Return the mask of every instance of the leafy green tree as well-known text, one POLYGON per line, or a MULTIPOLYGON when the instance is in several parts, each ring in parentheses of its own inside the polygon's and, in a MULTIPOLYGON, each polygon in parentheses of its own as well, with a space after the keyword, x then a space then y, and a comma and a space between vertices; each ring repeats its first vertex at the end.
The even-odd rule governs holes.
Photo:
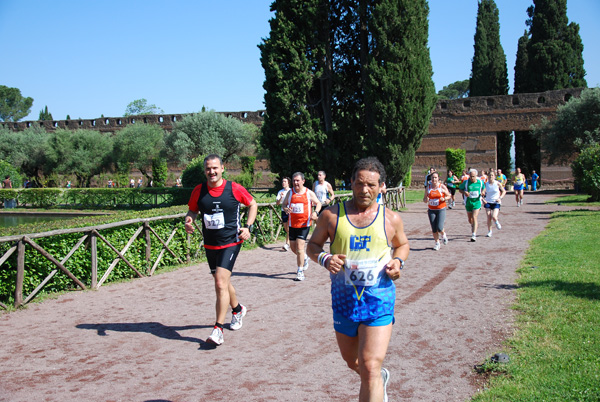
POLYGON ((22 187, 23 183, 23 179, 18 170, 15 166, 8 162, 0 158, 0 180, 4 180, 6 176, 9 176, 12 183, 13 188, 17 188, 22 187))
POLYGON ((559 107, 556 116, 553 120, 545 120, 532 131, 537 138, 543 138, 544 147, 549 159, 549 163, 564 163, 570 161, 572 157, 586 147, 600 142, 600 88, 584 89, 579 98, 572 97, 566 104, 559 107))
MULTIPOLYGON (((534 5, 527 9, 528 19, 526 23, 529 28, 529 32, 519 39, 519 44, 515 69, 515 93, 526 93, 569 88, 586 87, 585 72, 583 65, 583 46, 579 33, 579 25, 573 22, 569 23, 566 12, 567 8, 567 0, 534 0, 534 5)), ((526 175, 530 175, 532 170, 540 171, 541 159, 539 140, 530 132, 517 132, 515 138, 515 159, 516 165, 521 167, 526 175)))
POLYGON ((114 138, 114 143, 113 160, 119 172, 129 172, 131 167, 138 169, 147 180, 148 182, 153 179, 150 175, 153 160, 159 157, 164 149, 164 139, 166 134, 163 129, 159 126, 151 124, 130 124, 115 133, 114 138))
POLYGON ((600 201, 600 143, 594 143, 594 144, 586 146, 581 150, 581 152, 571 166, 575 180, 581 188, 584 191, 591 195, 590 201, 600 201))
POLYGON ((147 100, 144 98, 138 99, 131 102, 128 105, 125 112, 124 117, 139 115, 164 114, 164 111, 153 104, 147 105, 147 100))
MULTIPOLYGON (((506 57, 500 41, 499 11, 494 0, 481 0, 478 5, 477 24, 474 40, 474 56, 472 62, 472 70, 469 84, 470 96, 508 95, 509 84, 506 57)), ((511 158, 512 134, 508 132, 497 132, 497 167, 509 172, 511 165, 511 158)))
POLYGON ((438 91, 438 99, 458 99, 462 98, 469 97, 469 85, 470 79, 465 79, 467 80, 457 81, 446 86, 444 86, 442 90, 438 91))
POLYGON ((41 121, 48 121, 53 120, 52 114, 48 112, 48 108, 47 105, 46 105, 44 110, 42 110, 40 111, 38 120, 41 121))
POLYGON ((111 134, 101 132, 94 130, 72 130, 58 129, 53 133, 51 133, 49 140, 48 162, 44 173, 47 175, 54 173, 68 175, 72 174, 76 176, 81 187, 89 187, 92 177, 108 169, 111 163, 111 155, 113 151, 113 140, 111 134))
POLYGON ((426 131, 436 99, 427 44, 428 28, 426 1, 388 0, 376 2, 363 0, 347 0, 335 2, 316 0, 302 2, 291 0, 276 0, 271 6, 276 15, 271 21, 270 37, 261 43, 261 62, 265 71, 265 104, 267 112, 262 130, 261 145, 270 153, 271 169, 279 174, 289 174, 300 168, 310 177, 323 168, 333 181, 336 177, 348 177, 355 158, 371 155, 376 156, 386 165, 390 183, 397 183, 407 174, 426 131))
POLYGON ((23 97, 20 90, 17 88, 11 88, 0 84, 0 120, 5 121, 18 121, 29 114, 33 103, 33 98, 29 97, 23 97))
POLYGON ((0 129, 0 158, 9 162, 38 185, 40 185, 39 179, 43 173, 43 168, 46 164, 49 147, 48 141, 49 135, 44 129, 34 124, 33 126, 22 131, 13 131, 6 129, 0 129))
POLYGON ((186 163, 198 155, 214 153, 220 155, 224 161, 231 160, 235 156, 244 152, 252 145, 256 131, 255 126, 244 123, 234 118, 212 111, 206 111, 198 113, 187 115, 175 124, 171 133, 167 136, 166 141, 169 157, 177 160, 181 163, 186 163))

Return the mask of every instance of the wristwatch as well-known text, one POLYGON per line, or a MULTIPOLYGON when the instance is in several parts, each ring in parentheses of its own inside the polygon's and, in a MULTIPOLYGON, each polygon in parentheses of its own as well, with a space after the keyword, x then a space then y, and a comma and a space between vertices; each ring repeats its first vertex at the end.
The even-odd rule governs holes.
POLYGON ((245 225, 244 227, 248 229, 250 233, 251 232, 253 231, 254 224, 249 224, 251 225, 245 225))
POLYGON ((395 259, 399 260, 401 265, 400 264, 400 269, 403 269, 405 264, 405 261, 403 260, 399 257, 395 257, 392 259, 395 259))

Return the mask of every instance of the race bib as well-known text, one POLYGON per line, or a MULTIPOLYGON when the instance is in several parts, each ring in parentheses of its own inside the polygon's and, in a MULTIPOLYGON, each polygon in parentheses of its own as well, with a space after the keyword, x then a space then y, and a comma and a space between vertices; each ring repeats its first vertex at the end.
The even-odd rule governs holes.
POLYGON ((380 269, 378 265, 379 260, 346 260, 344 272, 345 272, 345 284, 349 286, 372 286, 377 283, 377 279, 380 269))
POLYGON ((304 211, 304 204, 302 203, 294 203, 290 204, 291 213, 298 214, 302 214, 304 211))
POLYGON ((478 191, 470 191, 469 194, 469 198, 479 198, 480 196, 480 192, 478 191))
POLYGON ((440 200, 436 198, 437 199, 429 199, 429 205, 432 206, 439 206, 440 202, 440 200))
POLYGON ((203 217, 204 224, 207 229, 211 229, 213 230, 220 229, 224 228, 225 224, 225 220, 223 212, 219 212, 211 215, 207 214, 204 214, 203 217))

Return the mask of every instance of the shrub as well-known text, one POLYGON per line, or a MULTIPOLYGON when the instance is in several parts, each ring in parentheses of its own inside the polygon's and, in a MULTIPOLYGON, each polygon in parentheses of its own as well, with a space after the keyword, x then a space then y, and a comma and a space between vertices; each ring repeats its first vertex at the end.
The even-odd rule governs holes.
POLYGON ((581 152, 571 166, 575 181, 578 183, 582 190, 591 195, 591 201, 600 201, 600 144, 597 143, 583 148, 581 152))
POLYGON ((466 167, 466 150, 462 149, 457 149, 447 148, 445 152, 446 154, 446 165, 448 170, 452 170, 454 173, 461 174, 466 167))

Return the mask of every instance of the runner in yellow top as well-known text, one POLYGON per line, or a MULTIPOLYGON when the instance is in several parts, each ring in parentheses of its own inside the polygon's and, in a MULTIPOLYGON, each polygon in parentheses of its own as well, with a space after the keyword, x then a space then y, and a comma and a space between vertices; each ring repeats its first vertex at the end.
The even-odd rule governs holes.
POLYGON ((342 357, 350 368, 360 375, 361 383, 359 401, 387 401, 386 386, 389 379, 389 371, 382 367, 392 333, 392 325, 394 320, 395 286, 392 281, 398 279, 409 252, 409 246, 399 214, 375 202, 385 180, 385 169, 378 159, 372 157, 359 160, 354 167, 352 175, 352 200, 327 208, 320 216, 307 249, 309 257, 323 266, 330 272, 333 318, 337 341, 342 357), (331 242, 331 255, 322 249, 328 238, 331 242))

